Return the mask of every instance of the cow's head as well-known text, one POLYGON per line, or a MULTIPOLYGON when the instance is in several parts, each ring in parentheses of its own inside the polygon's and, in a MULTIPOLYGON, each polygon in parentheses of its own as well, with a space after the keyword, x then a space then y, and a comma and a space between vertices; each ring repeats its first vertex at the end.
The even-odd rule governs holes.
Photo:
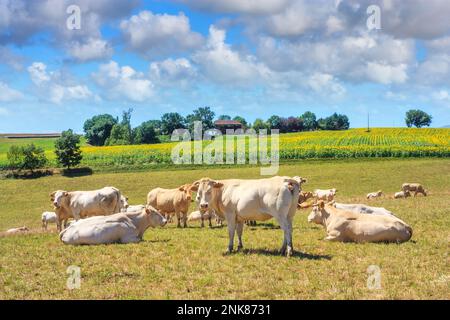
POLYGON ((322 224, 323 222, 323 214, 325 206, 325 202, 322 200, 319 201, 313 205, 313 209, 309 215, 308 216, 308 221, 309 223, 313 222, 317 224, 322 224))
POLYGON ((378 196, 384 195, 383 194, 382 190, 378 190, 377 193, 378 196))
POLYGON ((204 212, 208 210, 209 204, 211 202, 213 191, 213 189, 218 188, 222 188, 223 184, 217 181, 213 180, 209 178, 203 178, 193 183, 193 188, 197 190, 197 195, 196 200, 199 204, 199 208, 201 212, 204 212))
POLYGON ((192 192, 197 190, 195 190, 193 189, 193 185, 191 184, 186 184, 184 185, 179 187, 178 190, 183 192, 185 195, 185 199, 187 199, 189 201, 193 201, 192 196, 192 192))
POLYGON ((58 190, 50 194, 50 199, 55 208, 60 208, 65 197, 66 198, 68 195, 68 191, 58 190))
POLYGON ((128 197, 126 197, 123 195, 121 195, 120 201, 120 205, 121 209, 127 209, 129 206, 128 201, 128 197))
POLYGON ((154 208, 154 207, 147 205, 144 209, 144 210, 146 214, 148 223, 150 227, 158 227, 158 226, 162 227, 167 224, 167 218, 163 217, 161 213, 154 208))

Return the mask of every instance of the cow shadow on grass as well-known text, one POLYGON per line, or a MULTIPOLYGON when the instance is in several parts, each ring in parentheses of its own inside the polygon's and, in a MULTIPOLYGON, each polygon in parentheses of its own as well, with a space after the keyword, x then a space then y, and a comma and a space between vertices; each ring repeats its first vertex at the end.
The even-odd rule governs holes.
POLYGON ((140 242, 147 243, 167 243, 171 241, 171 239, 155 239, 153 240, 145 239, 140 242))
MULTIPOLYGON (((291 256, 291 258, 305 259, 310 260, 331 260, 333 256, 329 255, 311 254, 298 251, 294 251, 291 256)), ((280 251, 275 249, 243 249, 243 250, 239 252, 234 252, 237 253, 241 253, 247 255, 258 254, 256 255, 275 256, 279 256, 281 257, 280 251)))

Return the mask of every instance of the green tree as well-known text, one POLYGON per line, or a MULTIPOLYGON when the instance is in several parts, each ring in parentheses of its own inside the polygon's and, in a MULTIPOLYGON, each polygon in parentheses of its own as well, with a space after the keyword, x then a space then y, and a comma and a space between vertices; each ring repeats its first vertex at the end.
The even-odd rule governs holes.
POLYGON ((252 128, 257 132, 262 129, 267 129, 268 125, 262 119, 258 118, 254 121, 252 128))
POLYGON ((220 115, 218 118, 218 120, 231 120, 231 117, 228 115, 220 115))
POLYGON ((280 117, 276 115, 272 115, 267 121, 267 124, 270 129, 281 129, 282 120, 281 117, 280 117))
POLYGON ((232 119, 235 121, 237 121, 241 123, 244 129, 248 127, 248 123, 247 122, 243 117, 239 116, 236 116, 232 119))
POLYGON ((318 123, 317 125, 316 115, 313 113, 309 111, 307 111, 301 115, 300 118, 303 122, 303 126, 305 130, 311 131, 317 129, 318 123))
POLYGON ((104 145, 106 140, 110 135, 113 125, 117 124, 118 120, 112 116, 108 114, 100 114, 102 115, 97 115, 85 121, 83 128, 84 128, 85 136, 89 144, 96 146, 100 146, 104 145))
POLYGON ((410 127, 415 126, 418 128, 420 128, 424 126, 430 126, 430 125, 432 121, 432 116, 421 110, 417 109, 413 109, 408 111, 407 110, 405 121, 407 126, 410 127))
POLYGON ((202 124, 203 130, 214 128, 213 120, 215 116, 215 113, 209 108, 211 107, 201 107, 199 108, 194 110, 192 114, 188 115, 186 118, 186 122, 188 126, 189 130, 191 130, 192 132, 194 121, 200 121, 202 124))
POLYGON ((152 120, 144 122, 142 124, 134 129, 134 143, 139 144, 150 144, 159 142, 159 140, 157 137, 156 131, 154 127, 154 121, 153 123, 152 120))
POLYGON ((55 141, 55 151, 57 162, 68 169, 77 165, 81 162, 82 157, 82 153, 80 149, 80 136, 76 134, 70 129, 64 132, 63 130, 61 137, 55 141))
POLYGON ((350 125, 348 117, 345 115, 335 113, 330 116, 323 119, 323 118, 319 119, 318 122, 318 127, 323 130, 348 130, 350 125))
POLYGON ((133 134, 131 126, 131 116, 133 109, 128 110, 123 112, 122 117, 122 122, 115 124, 112 128, 110 135, 105 142, 106 145, 129 145, 133 143, 133 134))
POLYGON ((171 135, 174 130, 176 129, 180 129, 185 128, 185 118, 178 113, 174 112, 171 113, 166 113, 162 116, 161 120, 162 134, 166 134, 171 135))
POLYGON ((7 155, 9 162, 10 166, 14 169, 20 169, 18 170, 28 169, 33 172, 34 169, 41 168, 45 166, 47 162, 44 151, 41 147, 36 147, 33 143, 22 147, 15 146, 11 146, 7 155))

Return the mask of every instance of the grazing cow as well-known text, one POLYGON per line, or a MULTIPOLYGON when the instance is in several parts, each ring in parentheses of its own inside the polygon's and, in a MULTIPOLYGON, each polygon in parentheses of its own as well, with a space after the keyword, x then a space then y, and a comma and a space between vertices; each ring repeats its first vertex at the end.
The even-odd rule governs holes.
POLYGON ((402 198, 406 198, 411 196, 410 192, 407 190, 405 191, 396 192, 394 195, 394 198, 397 199, 402 198))
POLYGON ((125 209, 126 210, 122 209, 122 212, 128 212, 143 211, 141 210, 145 208, 145 205, 130 205, 125 209))
POLYGON ((23 226, 21 227, 8 229, 6 232, 6 234, 15 234, 27 232, 30 230, 25 226, 23 226))
POLYGON ((147 198, 147 205, 150 205, 157 209, 167 216, 165 217, 169 220, 169 215, 175 214, 177 218, 177 227, 181 227, 181 219, 183 222, 183 227, 187 227, 187 215, 190 203, 192 199, 191 193, 192 191, 190 183, 177 188, 171 189, 155 188, 148 193, 147 198))
POLYGON ((213 209, 218 216, 226 219, 228 228, 229 235, 228 254, 233 250, 235 230, 239 238, 238 250, 243 247, 242 240, 243 225, 245 220, 254 220, 263 221, 274 218, 278 221, 284 232, 284 238, 281 253, 290 256, 292 252, 292 220, 296 212, 296 207, 301 186, 298 180, 290 177, 275 176, 271 178, 250 180, 236 179, 221 180, 217 181, 207 178, 203 178, 193 183, 194 191, 198 190, 197 195, 197 200, 201 211, 205 211, 213 209))
POLYGON ((352 242, 401 242, 408 241, 412 235, 412 228, 398 218, 389 216, 359 214, 335 208, 332 204, 327 204, 323 201, 320 201, 313 206, 313 210, 308 217, 308 222, 313 222, 318 224, 322 224, 325 228, 327 233, 325 240, 333 241, 352 242))
POLYGON ((423 186, 419 183, 406 183, 402 184, 402 191, 407 192, 405 191, 414 192, 414 196, 415 198, 418 193, 424 194, 422 195, 427 196, 427 193, 423 186))
POLYGON ((383 194, 381 190, 376 191, 378 192, 372 192, 367 194, 366 198, 369 199, 378 198, 376 197, 381 197, 383 194))
POLYGON ((337 189, 335 188, 331 189, 325 189, 327 190, 318 189, 314 190, 313 195, 316 199, 317 200, 324 200, 328 202, 330 202, 335 199, 334 198, 337 192, 337 189))
POLYGON ((51 200, 55 208, 55 212, 57 215, 57 223, 58 231, 61 231, 61 222, 70 218, 77 220, 91 216, 102 215, 108 215, 120 212, 121 208, 121 194, 119 190, 113 187, 106 187, 98 190, 88 191, 73 191, 69 192, 61 190, 56 191, 50 194, 51 200))
POLYGON ((51 212, 45 211, 47 212, 43 212, 41 218, 42 224, 42 228, 47 231, 47 227, 49 222, 54 223, 56 223, 57 219, 57 216, 55 212, 51 212))
POLYGON ((164 226, 168 221, 155 209, 149 206, 139 212, 122 213, 122 212, 107 216, 95 216, 78 221, 62 231, 59 236, 62 242, 66 244, 79 245, 107 244, 112 243, 133 243, 141 241, 145 231, 150 227, 164 226))
POLYGON ((383 215, 390 216, 394 216, 394 214, 390 211, 382 207, 375 207, 369 206, 362 204, 352 204, 334 203, 334 206, 338 209, 349 211, 354 213, 363 214, 383 215))

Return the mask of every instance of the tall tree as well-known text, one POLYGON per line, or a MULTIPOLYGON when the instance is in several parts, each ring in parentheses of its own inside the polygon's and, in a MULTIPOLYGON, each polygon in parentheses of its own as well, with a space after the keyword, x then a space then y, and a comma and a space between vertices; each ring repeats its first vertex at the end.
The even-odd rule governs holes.
POLYGON ((156 133, 154 126, 154 122, 151 120, 149 121, 143 122, 142 124, 134 129, 134 143, 137 144, 150 144, 159 142, 156 133))
POLYGON ((237 121, 241 123, 244 129, 247 128, 248 124, 246 120, 242 117, 240 116, 236 116, 232 119, 235 121, 237 121))
POLYGON ((171 113, 166 113, 162 116, 161 120, 162 134, 166 134, 171 135, 174 130, 177 129, 185 128, 185 118, 178 113, 174 112, 171 113))
POLYGON ((313 113, 309 111, 307 111, 301 115, 300 118, 303 122, 303 126, 305 130, 311 131, 316 129, 317 128, 317 124, 316 115, 313 113))
POLYGON ((281 129, 281 123, 282 118, 276 115, 272 115, 267 121, 268 127, 271 129, 281 129))
POLYGON ((131 125, 131 117, 133 109, 129 108, 126 112, 125 110, 122 115, 122 120, 120 123, 116 123, 111 130, 110 136, 105 142, 106 145, 128 145, 133 143, 133 137, 131 125))
POLYGON ((259 130, 263 129, 267 129, 268 127, 267 123, 262 120, 263 119, 257 118, 254 122, 252 127, 253 127, 254 130, 258 132, 259 130))
POLYGON ((231 117, 228 115, 220 115, 218 118, 218 120, 231 120, 231 117))
POLYGON ((186 121, 188 125, 190 130, 192 130, 194 121, 199 121, 202 123, 203 129, 204 130, 210 129, 214 127, 213 121, 215 114, 211 109, 210 107, 201 107, 192 111, 194 112, 186 117, 186 121))
POLYGON ((65 167, 70 170, 70 168, 75 166, 79 164, 82 158, 82 154, 79 143, 80 143, 80 136, 76 134, 70 129, 64 132, 63 130, 61 137, 55 141, 55 151, 57 162, 61 165, 65 167))
POLYGON ((118 120, 112 116, 108 114, 100 114, 102 115, 97 115, 85 121, 83 128, 84 128, 85 136, 89 144, 97 146, 101 146, 105 144, 106 139, 109 137, 113 126, 117 124, 118 120))
POLYGON ((405 119, 406 125, 409 127, 415 126, 418 128, 420 128, 424 126, 430 126, 430 125, 432 121, 432 116, 421 110, 417 109, 413 109, 408 111, 407 111, 405 119))

